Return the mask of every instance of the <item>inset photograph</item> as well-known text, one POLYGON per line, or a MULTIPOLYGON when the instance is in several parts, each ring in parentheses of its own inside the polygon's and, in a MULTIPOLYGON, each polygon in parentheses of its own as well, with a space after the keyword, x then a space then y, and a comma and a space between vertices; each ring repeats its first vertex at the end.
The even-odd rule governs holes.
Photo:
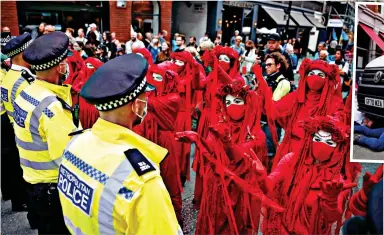
POLYGON ((353 152, 352 161, 377 162, 384 162, 384 52, 384 4, 371 5, 365 4, 358 4, 357 11, 357 16, 356 55, 356 65, 355 74, 356 78, 354 102, 354 127, 353 152))

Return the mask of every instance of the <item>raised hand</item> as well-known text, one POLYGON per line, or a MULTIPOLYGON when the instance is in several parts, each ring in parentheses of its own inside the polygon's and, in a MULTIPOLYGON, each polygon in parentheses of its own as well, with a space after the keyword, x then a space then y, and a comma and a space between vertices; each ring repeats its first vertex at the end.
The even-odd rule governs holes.
POLYGON ((230 131, 227 125, 222 123, 219 123, 213 126, 208 127, 215 136, 216 137, 220 139, 224 142, 227 143, 231 142, 231 136, 230 131))
POLYGON ((337 200, 337 198, 339 195, 341 191, 352 188, 357 186, 357 184, 355 183, 344 184, 343 182, 335 180, 331 180, 333 181, 320 181, 320 185, 321 191, 319 195, 321 198, 326 199, 330 199, 337 200))
POLYGON ((197 133, 192 131, 185 131, 183 132, 176 132, 175 135, 175 139, 182 142, 190 143, 194 143, 198 141, 199 137, 197 133))

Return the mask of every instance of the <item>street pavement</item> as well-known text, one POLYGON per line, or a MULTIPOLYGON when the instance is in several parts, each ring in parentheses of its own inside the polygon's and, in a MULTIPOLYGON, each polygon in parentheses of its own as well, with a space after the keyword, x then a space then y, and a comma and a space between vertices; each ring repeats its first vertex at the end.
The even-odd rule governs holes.
MULTIPOLYGON (((37 234, 37 230, 31 230, 27 221, 26 212, 20 212, 14 213, 11 209, 11 205, 10 201, 1 201, 1 235, 33 235, 37 234)), ((193 207, 192 201, 193 197, 194 186, 195 178, 195 173, 191 170, 191 181, 186 183, 184 188, 183 197, 183 208, 182 212, 184 219, 184 234, 194 234, 196 226, 197 215, 197 211, 193 207)), ((380 164, 368 163, 362 163, 363 169, 361 176, 359 177, 358 188, 354 190, 356 191, 362 187, 362 177, 367 171, 373 173, 380 164)), ((191 157, 191 164, 193 159, 191 157)))
POLYGON ((384 161, 384 152, 374 152, 369 149, 358 145, 354 145, 353 148, 353 159, 358 160, 379 160, 384 161))

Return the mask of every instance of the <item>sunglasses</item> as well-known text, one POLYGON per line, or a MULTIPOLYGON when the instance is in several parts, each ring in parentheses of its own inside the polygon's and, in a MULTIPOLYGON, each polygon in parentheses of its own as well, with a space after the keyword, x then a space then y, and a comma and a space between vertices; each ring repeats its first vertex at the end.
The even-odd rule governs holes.
POLYGON ((268 63, 264 65, 267 67, 271 67, 271 66, 276 64, 273 63, 268 63))

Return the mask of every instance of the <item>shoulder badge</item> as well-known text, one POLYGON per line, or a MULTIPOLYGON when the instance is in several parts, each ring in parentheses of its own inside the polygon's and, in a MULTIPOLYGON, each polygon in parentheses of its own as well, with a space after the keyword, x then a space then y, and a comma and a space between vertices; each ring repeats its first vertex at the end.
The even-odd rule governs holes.
POLYGON ((33 75, 29 73, 25 70, 24 71, 23 69, 21 74, 24 79, 29 83, 32 83, 35 79, 33 75))
POLYGON ((131 164, 135 170, 138 175, 141 176, 149 172, 157 170, 155 168, 143 154, 137 149, 130 149, 124 152, 124 153, 131 164))
POLYGON ((72 136, 76 135, 81 134, 86 131, 90 129, 83 129, 81 130, 75 131, 70 133, 69 135, 68 133, 68 136, 72 136))
POLYGON ((60 97, 56 96, 56 97, 61 104, 62 104, 63 108, 72 112, 73 111, 72 107, 68 104, 62 99, 60 97))

